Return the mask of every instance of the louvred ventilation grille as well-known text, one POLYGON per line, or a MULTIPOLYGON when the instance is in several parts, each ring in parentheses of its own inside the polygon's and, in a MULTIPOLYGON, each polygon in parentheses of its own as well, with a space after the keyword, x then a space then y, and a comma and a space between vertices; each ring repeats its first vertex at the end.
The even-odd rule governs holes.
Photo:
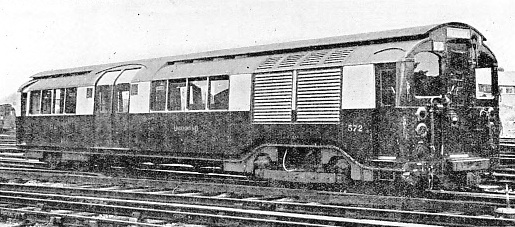
POLYGON ((352 53, 353 49, 351 48, 342 48, 338 49, 326 50, 310 51, 312 52, 295 53, 287 55, 275 56, 268 58, 257 67, 257 70, 267 70, 282 69, 280 70, 291 69, 296 67, 309 66, 320 66, 334 64, 340 64, 352 53))
POLYGON ((341 80, 342 68, 324 68, 322 69, 299 70, 297 76, 298 80, 297 89, 297 122, 340 122, 341 96, 341 80))
POLYGON ((255 74, 254 83, 254 95, 253 118, 255 122, 291 122, 292 116, 291 112, 292 104, 292 100, 293 72, 275 72, 271 73, 255 74))

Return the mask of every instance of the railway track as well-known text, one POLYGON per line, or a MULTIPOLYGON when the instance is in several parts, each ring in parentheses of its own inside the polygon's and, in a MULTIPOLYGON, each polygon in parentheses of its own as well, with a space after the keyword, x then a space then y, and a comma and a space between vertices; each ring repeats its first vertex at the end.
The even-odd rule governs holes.
MULTIPOLYGON (((286 220, 292 225, 371 225, 387 225, 414 224, 447 225, 451 223, 456 226, 486 226, 515 225, 515 219, 496 218, 494 210, 504 206, 503 200, 478 202, 473 199, 463 200, 444 200, 366 195, 360 194, 317 191, 223 184, 161 181, 136 179, 118 179, 87 176, 67 176, 60 177, 61 182, 55 186, 40 186, 16 184, 0 184, 0 202, 5 203, 7 213, 19 214, 22 209, 41 211, 37 207, 47 203, 50 211, 63 210, 68 214, 72 214, 84 212, 95 213, 95 217, 99 215, 116 215, 131 218, 132 213, 144 214, 147 219, 162 220, 156 217, 170 217, 163 220, 168 223, 178 221, 172 217, 182 215, 195 224, 202 224, 198 219, 215 218, 218 222, 226 224, 230 220, 235 222, 262 226, 264 218, 279 221, 275 223, 266 222, 268 226, 283 225, 286 220), (94 210, 83 210, 73 206, 82 206, 89 207, 94 210), (14 208, 9 205, 16 201, 23 201, 14 208), (114 209, 123 209, 124 213, 110 212, 114 209), (92 211, 104 210, 108 214, 99 214, 92 211), (218 215, 228 220, 217 219, 213 215, 218 215), (240 217, 227 217, 228 214, 242 216, 240 217), (104 209, 97 204, 107 205, 104 209), (255 222, 245 222, 249 218, 255 222), (89 204, 81 204, 86 200, 89 204)), ((67 215, 54 216, 69 219, 67 215)))
POLYGON ((499 152, 500 165, 503 167, 515 167, 515 139, 507 138, 501 138, 500 141, 500 154, 499 152))
POLYGON ((3 151, 0 160, 0 170, 4 179, 36 179, 61 182, 57 184, 85 184, 94 186, 69 188, 49 187, 41 187, 12 184, 0 184, 0 199, 2 216, 21 217, 25 215, 36 217, 46 217, 45 222, 103 224, 157 226, 178 222, 196 224, 216 223, 222 226, 235 223, 262 226, 292 225, 309 226, 344 225, 392 225, 417 224, 471 226, 481 226, 515 225, 515 219, 501 218, 494 212, 497 208, 505 206, 505 196, 498 194, 462 194, 450 192, 433 192, 434 199, 377 196, 347 193, 313 191, 302 189, 294 189, 262 187, 263 182, 255 183, 241 176, 225 176, 215 173, 197 173, 185 178, 176 176, 183 171, 151 169, 132 169, 138 176, 151 175, 161 175, 157 178, 168 180, 138 179, 123 178, 126 171, 120 167, 120 174, 114 174, 110 177, 97 173, 74 172, 44 169, 45 164, 35 160, 22 159, 23 154, 14 150, 3 151), (217 180, 208 183, 198 180, 199 176, 211 179, 216 176, 217 180), (230 209, 239 209, 236 216, 230 209), (91 198, 92 203, 83 203, 91 198), (171 202, 181 206, 170 206, 171 202), (89 208, 82 210, 81 206, 89 208), (143 220, 140 214, 145 214, 143 220), (275 222, 265 222, 270 219, 275 222), (106 211, 102 213, 97 210, 106 211))
POLYGON ((14 184, 0 184, 0 201, 6 205, 0 209, 10 212, 35 209, 37 215, 47 211, 50 216, 70 219, 70 213, 75 216, 79 213, 98 214, 98 210, 119 216, 132 218, 133 222, 141 220, 158 220, 164 223, 187 221, 194 224, 237 225, 270 226, 284 225, 299 226, 341 226, 345 225, 386 226, 414 226, 419 224, 440 225, 473 226, 487 226, 514 225, 515 219, 502 219, 494 217, 465 215, 454 212, 439 213, 417 210, 401 210, 378 208, 336 205, 305 201, 298 198, 231 194, 225 193, 205 194, 201 192, 174 190, 154 190, 150 188, 111 187, 105 186, 101 187, 89 185, 81 186, 58 187, 14 184))
POLYGON ((18 151, 16 147, 16 136, 14 132, 0 134, 0 166, 4 167, 8 166, 13 167, 31 167, 33 163, 23 158, 23 152, 18 151))
POLYGON ((14 132, 6 133, 0 134, 0 151, 11 151, 16 150, 16 136, 14 132))
POLYGON ((492 171, 488 176, 490 179, 490 183, 500 185, 504 187, 507 183, 511 188, 515 187, 515 139, 505 138, 501 138, 499 146, 500 146, 499 159, 499 166, 492 171))

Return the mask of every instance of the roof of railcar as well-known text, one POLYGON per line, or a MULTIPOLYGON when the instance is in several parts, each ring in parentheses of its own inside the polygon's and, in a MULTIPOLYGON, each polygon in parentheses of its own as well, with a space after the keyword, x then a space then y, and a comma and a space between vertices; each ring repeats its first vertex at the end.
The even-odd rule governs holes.
MULTIPOLYGON (((33 75, 33 79, 62 75, 71 74, 79 72, 98 72, 122 64, 158 64, 163 65, 168 62, 181 61, 186 61, 198 59, 210 59, 219 57, 223 57, 243 55, 249 55, 253 56, 260 55, 274 54, 313 49, 322 47, 359 45, 375 43, 381 43, 395 41, 402 41, 418 39, 428 36, 430 32, 444 26, 454 26, 470 28, 480 34, 475 28, 466 24, 457 22, 450 22, 441 24, 421 26, 383 31, 357 34, 333 37, 305 40, 263 45, 219 50, 197 53, 132 61, 114 63, 89 66, 65 69, 46 71, 33 75)), ((482 34, 483 40, 486 40, 482 34)))

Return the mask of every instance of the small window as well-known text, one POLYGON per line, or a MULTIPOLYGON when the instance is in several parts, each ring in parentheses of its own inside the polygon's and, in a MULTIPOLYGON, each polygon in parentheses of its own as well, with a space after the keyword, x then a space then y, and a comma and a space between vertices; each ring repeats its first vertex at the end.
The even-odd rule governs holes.
POLYGON ((42 92, 42 96, 41 113, 44 114, 50 114, 52 109, 52 90, 43 90, 42 92))
POLYGON ((209 109, 214 110, 224 110, 228 109, 229 103, 229 77, 227 76, 222 76, 218 77, 214 77, 210 78, 210 82, 209 103, 209 109))
POLYGON ((155 111, 164 111, 166 106, 166 88, 167 84, 165 80, 161 80, 163 81, 153 81, 151 84, 151 95, 150 106, 150 110, 155 111))
POLYGON ((54 92, 53 104, 54 108, 52 109, 52 113, 55 114, 62 114, 64 110, 64 99, 65 89, 55 89, 54 92))
POLYGON ((77 88, 68 88, 66 89, 65 100, 65 113, 76 113, 76 102, 77 88))
POLYGON ((41 91, 31 91, 30 94, 30 102, 29 113, 32 114, 40 114, 41 95, 41 91))
POLYGON ((86 97, 87 98, 92 98, 93 96, 93 88, 87 88, 86 97))
POLYGON ((138 84, 132 84, 130 90, 130 94, 131 96, 135 96, 138 95, 138 84))
POLYGON ((187 105, 186 99, 187 95, 186 86, 186 82, 185 78, 180 80, 170 80, 168 84, 168 110, 174 111, 181 110, 186 110, 186 103, 187 105))
POLYGON ((204 110, 206 109, 207 101, 207 93, 208 87, 207 78, 200 78, 196 79, 190 79, 188 85, 189 98, 188 109, 191 110, 204 110))

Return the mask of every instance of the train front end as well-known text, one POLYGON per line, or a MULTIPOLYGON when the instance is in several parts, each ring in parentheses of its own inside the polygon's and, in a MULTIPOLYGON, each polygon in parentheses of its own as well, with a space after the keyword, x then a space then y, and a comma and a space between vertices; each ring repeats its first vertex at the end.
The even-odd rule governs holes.
POLYGON ((398 98, 402 106, 407 107, 401 115, 400 124, 410 128, 398 134, 406 140, 407 157, 410 161, 405 164, 403 177, 408 181, 422 183, 424 187, 453 189, 473 186, 481 182, 481 173, 487 171, 498 162, 497 158, 500 127, 498 102, 499 96, 497 74, 497 63, 493 54, 483 43, 485 39, 474 28, 457 25, 436 29, 431 36, 414 50, 403 64, 405 72, 404 77, 400 79, 398 98))

